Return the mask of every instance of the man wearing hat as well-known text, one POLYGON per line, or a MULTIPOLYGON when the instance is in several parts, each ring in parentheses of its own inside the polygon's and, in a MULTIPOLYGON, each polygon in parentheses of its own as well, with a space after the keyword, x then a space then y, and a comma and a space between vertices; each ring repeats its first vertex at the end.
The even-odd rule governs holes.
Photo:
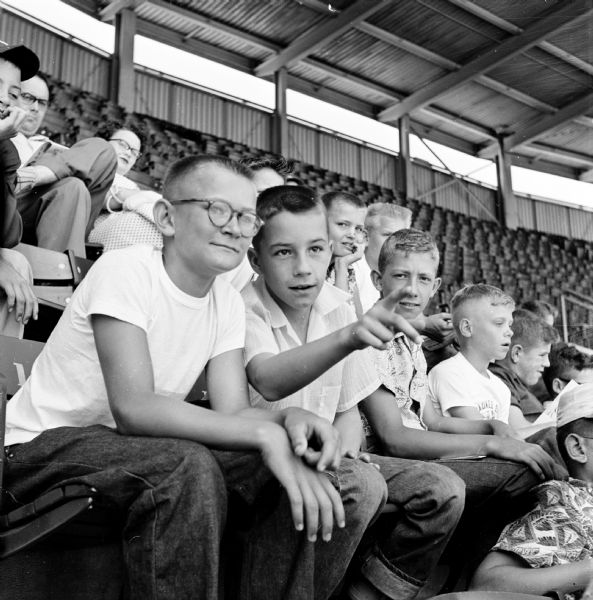
POLYGON ((554 591, 565 597, 580 597, 579 593, 593 580, 593 383, 585 383, 563 394, 559 402, 557 420, 557 443, 570 475, 567 481, 550 481, 535 487, 536 505, 528 514, 507 526, 492 550, 477 569, 471 585, 472 589, 537 594, 543 595, 554 591))
POLYGON ((22 224, 20 215, 17 210, 14 189, 17 169, 20 163, 17 152, 10 140, 15 135, 27 113, 17 106, 21 92, 21 81, 33 77, 39 69, 39 59, 33 51, 22 45, 12 46, 0 41, 0 169, 3 180, 0 189, 0 333, 21 337, 24 323, 32 316, 37 317, 37 301, 30 284, 32 280, 30 268, 25 258, 20 254, 9 249, 19 243, 22 233, 22 224))

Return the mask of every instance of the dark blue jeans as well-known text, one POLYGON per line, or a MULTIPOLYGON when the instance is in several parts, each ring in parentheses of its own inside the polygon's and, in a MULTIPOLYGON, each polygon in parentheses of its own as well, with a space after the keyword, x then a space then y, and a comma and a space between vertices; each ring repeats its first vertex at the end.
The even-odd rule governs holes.
POLYGON ((451 537, 462 514, 464 506, 465 486, 462 480, 449 469, 444 466, 421 461, 371 455, 373 462, 379 465, 388 487, 388 502, 395 504, 399 512, 391 518, 386 518, 384 525, 392 528, 372 549, 363 562, 361 573, 375 587, 393 600, 407 600, 415 597, 433 570, 451 537))
POLYGON ((46 431, 30 442, 10 447, 5 474, 6 489, 14 502, 25 503, 44 491, 66 483, 84 483, 96 487, 104 497, 126 512, 127 516, 122 538, 131 598, 139 600, 176 599, 218 600, 220 543, 226 519, 228 497, 236 498, 253 513, 246 535, 240 599, 312 600, 328 598, 340 581, 363 533, 385 502, 385 482, 376 469, 359 461, 345 460, 343 466, 332 477, 341 494, 346 512, 346 528, 335 532, 331 542, 308 543, 305 534, 294 531, 287 500, 257 453, 223 452, 211 451, 197 443, 179 439, 124 436, 106 427, 95 426, 83 428, 59 428, 46 431))

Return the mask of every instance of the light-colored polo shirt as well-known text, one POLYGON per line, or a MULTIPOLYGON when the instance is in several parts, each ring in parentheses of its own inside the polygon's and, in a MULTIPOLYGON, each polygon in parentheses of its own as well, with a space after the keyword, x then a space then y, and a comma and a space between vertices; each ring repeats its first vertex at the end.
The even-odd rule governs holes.
MULTIPOLYGON (((278 401, 269 402, 251 386, 249 388, 251 405, 274 410, 280 410, 290 407, 301 407, 333 422, 336 413, 350 409, 377 389, 380 383, 367 350, 359 350, 352 353, 332 367, 311 383, 297 392, 278 401)), ((301 346, 301 341, 282 310, 268 292, 262 277, 244 289, 242 294, 246 307, 246 329, 245 360, 246 365, 256 356, 262 354, 276 354, 301 346)), ((348 302, 349 295, 329 284, 325 283, 311 310, 306 340, 310 342, 321 338, 355 321, 354 311, 348 302)))

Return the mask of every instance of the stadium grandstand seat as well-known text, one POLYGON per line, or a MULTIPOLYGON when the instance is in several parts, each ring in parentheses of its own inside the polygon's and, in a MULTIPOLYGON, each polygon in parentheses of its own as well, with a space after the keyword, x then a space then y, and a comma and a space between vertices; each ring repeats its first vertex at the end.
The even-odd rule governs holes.
MULTIPOLYGON (((494 222, 483 220, 411 198, 401 203, 413 211, 413 225, 431 232, 441 243, 443 290, 455 290, 464 284, 485 280, 502 287, 520 303, 529 298, 558 300, 562 288, 570 288, 586 296, 593 297, 593 283, 587 272, 587 266, 593 258, 593 243, 522 229, 508 230, 494 222)), ((272 156, 269 152, 204 132, 192 130, 142 114, 129 113, 112 102, 50 78, 50 88, 53 100, 46 116, 46 129, 54 140, 71 143, 88 135, 93 125, 103 119, 127 119, 140 125, 149 133, 146 148, 135 166, 139 178, 144 176, 143 184, 159 190, 168 165, 171 161, 191 153, 214 153, 236 158, 251 156, 272 156)), ((294 172, 305 184, 322 192, 343 189, 358 195, 368 203, 377 201, 394 202, 399 200, 393 190, 297 160, 294 172)), ((568 321, 577 333, 591 321, 587 308, 571 305, 568 312, 568 321)))
MULTIPOLYGON (((22 506, 7 506, 4 501, 0 506, 0 597, 22 600, 95 600, 119 600, 123 588, 123 562, 119 543, 122 519, 113 509, 102 504, 101 497, 95 489, 81 484, 69 484, 49 490, 22 506)), ((7 397, 13 396, 29 374, 34 361, 43 347, 41 343, 9 337, 0 336, 0 372, 4 375, 7 397)), ((0 434, 4 445, 6 398, 2 397, 0 405, 0 434)), ((0 493, 2 481, 4 463, 0 461, 0 493)))

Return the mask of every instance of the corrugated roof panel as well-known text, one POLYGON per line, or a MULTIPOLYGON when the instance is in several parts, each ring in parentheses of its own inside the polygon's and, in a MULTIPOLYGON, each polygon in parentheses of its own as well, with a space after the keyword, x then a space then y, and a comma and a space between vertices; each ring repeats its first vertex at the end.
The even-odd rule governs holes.
POLYGON ((334 65, 351 71, 407 94, 421 87, 445 71, 404 51, 387 44, 359 31, 349 30, 316 53, 315 57, 334 65))
POLYGON ((560 48, 593 65, 593 18, 589 17, 590 18, 582 19, 563 28, 557 33, 548 37, 547 41, 560 48))
POLYGON ((563 62, 560 65, 557 59, 538 49, 533 49, 527 54, 521 54, 489 71, 488 75, 510 86, 520 90, 553 106, 562 107, 571 96, 578 95, 593 83, 591 77, 563 62))
POLYGON ((476 83, 469 82, 464 85, 452 90, 438 99, 434 104, 452 113, 461 115, 465 118, 493 129, 506 129, 516 122, 532 118, 541 113, 519 102, 496 93, 476 83))
POLYGON ((515 0, 472 0, 474 4, 523 29, 533 23, 534 17, 541 14, 560 2, 562 0, 522 0, 518 2, 515 0))
POLYGON ((539 139, 546 144, 586 154, 593 155, 593 129, 586 127, 574 122, 570 122, 563 127, 552 132, 548 135, 543 136, 539 139))
POLYGON ((508 34, 444 0, 407 0, 394 3, 392 10, 386 9, 369 18, 369 22, 422 46, 445 57, 460 63, 465 63, 479 53, 492 46, 495 42, 505 38, 508 34))
POLYGON ((280 0, 268 1, 246 0, 242 1, 232 0, 194 0, 186 1, 176 0, 175 4, 201 12, 226 23, 252 33, 261 35, 278 43, 286 45, 308 29, 334 17, 323 15, 293 0, 280 0))

